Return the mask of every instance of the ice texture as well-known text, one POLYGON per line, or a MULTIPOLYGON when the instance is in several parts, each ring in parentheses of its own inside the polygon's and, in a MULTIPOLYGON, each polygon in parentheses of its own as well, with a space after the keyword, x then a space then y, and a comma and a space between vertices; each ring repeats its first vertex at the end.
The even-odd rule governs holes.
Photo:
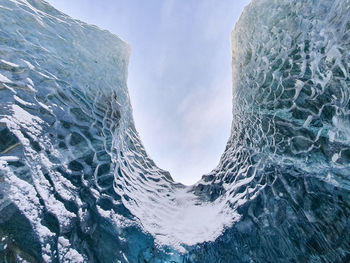
POLYGON ((350 0, 253 0, 244 10, 231 35, 233 84, 233 118, 231 135, 218 166, 193 186, 187 186, 174 182, 168 172, 157 167, 147 154, 135 128, 126 82, 130 48, 125 42, 109 32, 73 19, 40 0, 0 0, 0 262, 329 262, 350 262, 350 0))

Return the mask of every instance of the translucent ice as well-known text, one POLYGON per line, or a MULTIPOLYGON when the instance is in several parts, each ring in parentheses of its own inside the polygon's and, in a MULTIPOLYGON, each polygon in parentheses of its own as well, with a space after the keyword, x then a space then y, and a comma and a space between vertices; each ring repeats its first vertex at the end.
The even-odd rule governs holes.
POLYGON ((173 181, 169 173, 157 167, 147 154, 135 129, 126 83, 129 48, 122 40, 108 32, 68 17, 41 0, 0 0, 0 262, 346 262, 350 260, 350 81, 350 2, 346 0, 254 0, 247 6, 231 34, 233 79, 233 113, 232 132, 218 166, 193 186, 187 187, 173 181))

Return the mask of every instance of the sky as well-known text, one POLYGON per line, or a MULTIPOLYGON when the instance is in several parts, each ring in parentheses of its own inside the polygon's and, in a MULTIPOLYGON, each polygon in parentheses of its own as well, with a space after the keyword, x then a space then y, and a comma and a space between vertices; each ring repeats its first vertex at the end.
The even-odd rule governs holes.
POLYGON ((108 30, 128 43, 132 49, 128 73, 128 85, 136 128, 149 155, 159 167, 170 172, 174 180, 189 185, 198 181, 202 175, 208 173, 216 167, 223 152, 230 134, 232 118, 232 89, 231 54, 229 36, 244 7, 250 0, 48 0, 53 6, 72 17, 108 30))

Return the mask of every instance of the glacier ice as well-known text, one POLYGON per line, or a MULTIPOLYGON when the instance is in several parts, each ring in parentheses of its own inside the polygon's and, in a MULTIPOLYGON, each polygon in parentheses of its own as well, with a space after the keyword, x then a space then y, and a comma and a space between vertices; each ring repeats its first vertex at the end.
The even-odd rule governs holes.
POLYGON ((245 9, 231 34, 233 86, 233 118, 231 135, 218 166, 190 188, 173 181, 169 173, 157 167, 147 154, 135 128, 126 82, 130 48, 125 42, 108 32, 69 17, 40 0, 0 0, 0 262, 350 262, 350 0, 253 0, 245 9))

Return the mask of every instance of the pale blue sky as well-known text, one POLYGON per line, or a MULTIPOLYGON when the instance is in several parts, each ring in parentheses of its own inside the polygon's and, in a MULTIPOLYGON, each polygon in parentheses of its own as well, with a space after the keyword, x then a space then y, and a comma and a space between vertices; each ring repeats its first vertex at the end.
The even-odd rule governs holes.
POLYGON ((56 8, 73 17, 108 30, 120 37, 131 45, 132 51, 129 67, 128 84, 136 127, 147 150, 158 166, 170 172, 175 181, 179 181, 185 184, 192 184, 199 180, 201 176, 215 168, 224 149, 230 133, 232 109, 231 54, 229 36, 244 6, 248 4, 249 0, 48 0, 56 8))

